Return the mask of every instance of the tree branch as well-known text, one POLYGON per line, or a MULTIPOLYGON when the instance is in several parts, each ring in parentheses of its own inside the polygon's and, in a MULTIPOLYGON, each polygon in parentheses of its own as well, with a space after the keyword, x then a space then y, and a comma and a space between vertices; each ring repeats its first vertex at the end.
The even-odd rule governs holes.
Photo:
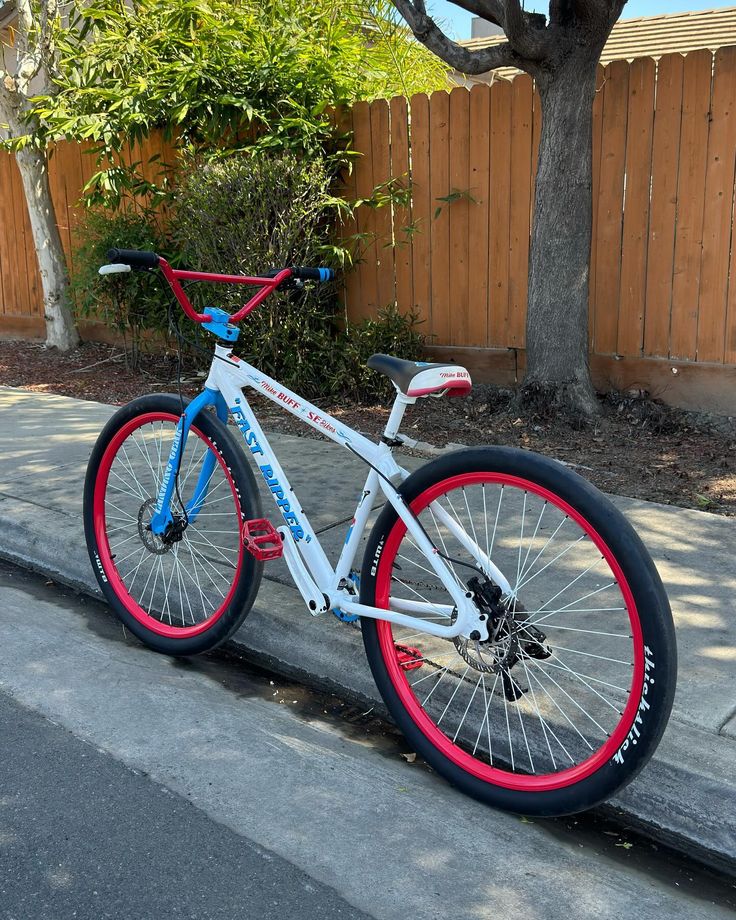
POLYGON ((568 24, 574 15, 573 5, 573 0, 550 0, 549 11, 550 26, 562 26, 568 24))
POLYGON ((510 44, 520 55, 533 61, 543 60, 548 54, 550 49, 549 33, 545 28, 545 17, 537 14, 526 13, 522 8, 519 0, 504 0, 505 13, 503 27, 510 44))
POLYGON ((575 18, 597 31, 601 31, 606 28, 610 29, 620 16, 627 0, 572 0, 572 5, 574 9, 575 18))
POLYGON ((504 10, 504 4, 503 0, 452 0, 453 4, 490 22, 503 28, 504 10))
POLYGON ((449 39, 426 13, 426 8, 423 0, 393 0, 394 4, 407 22, 416 38, 453 68, 464 74, 473 75, 484 73, 497 68, 506 66, 523 67, 523 63, 515 52, 510 43, 506 42, 476 51, 470 51, 449 39))
POLYGON ((19 23, 18 38, 18 60, 15 80, 17 92, 27 98, 30 94, 30 84, 40 71, 43 65, 43 44, 40 23, 35 20, 32 9, 31 0, 17 0, 16 7, 19 23))

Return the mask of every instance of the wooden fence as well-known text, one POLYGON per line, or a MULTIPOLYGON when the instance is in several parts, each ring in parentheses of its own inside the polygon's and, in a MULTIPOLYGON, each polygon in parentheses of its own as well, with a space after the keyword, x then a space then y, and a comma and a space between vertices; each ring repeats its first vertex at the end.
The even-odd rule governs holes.
MULTIPOLYGON (((13 157, 0 151, 0 336, 45 337, 42 295, 34 244, 20 177, 13 157)), ((49 177, 57 221, 69 265, 73 270, 75 230, 83 212, 79 202, 83 188, 97 170, 95 157, 90 156, 85 145, 62 142, 55 147, 49 160, 49 177)), ((157 133, 142 143, 127 147, 122 154, 128 162, 141 164, 140 171, 147 178, 153 180, 160 167, 149 160, 157 154, 166 163, 174 163, 176 159, 174 148, 157 133)))
MULTIPOLYGON (((705 380, 711 393, 728 379, 736 385, 736 247, 732 247, 736 125, 736 47, 660 58, 613 62, 600 70, 594 111, 593 220, 590 297, 591 362, 600 381, 620 385, 639 381, 655 391, 692 389, 705 380)), ((531 79, 522 74, 515 79, 433 94, 356 104, 344 117, 359 154, 347 194, 368 199, 374 188, 392 180, 412 189, 409 202, 373 209, 364 206, 345 234, 357 232, 366 240, 364 259, 346 281, 346 304, 352 318, 367 316, 395 300, 402 310, 416 309, 435 346, 463 349, 456 353, 488 377, 515 377, 523 363, 529 240, 541 113, 531 79)), ((40 294, 31 237, 14 162, 6 155, 0 157, 0 332, 41 332, 40 294)), ((52 159, 52 187, 65 244, 69 250, 76 215, 75 201, 94 164, 75 145, 63 144, 52 159)))
MULTIPOLYGON (((736 364, 736 247, 732 248, 736 138, 736 48, 731 48, 612 63, 599 70, 593 129, 593 228, 590 294, 591 363, 601 385, 641 384, 679 403, 736 408, 736 397, 713 395, 727 380, 736 395, 736 376, 728 366, 736 364)), ((416 308, 437 346, 455 346, 454 354, 483 374, 500 379, 518 374, 524 348, 529 238, 541 111, 532 81, 524 74, 511 81, 440 93, 356 105, 351 112, 356 149, 363 154, 357 162, 350 192, 362 197, 387 180, 412 183, 410 206, 360 211, 355 230, 373 240, 347 286, 348 313, 359 318, 396 299, 401 309, 416 308), (506 349, 496 357, 467 349, 506 349)))

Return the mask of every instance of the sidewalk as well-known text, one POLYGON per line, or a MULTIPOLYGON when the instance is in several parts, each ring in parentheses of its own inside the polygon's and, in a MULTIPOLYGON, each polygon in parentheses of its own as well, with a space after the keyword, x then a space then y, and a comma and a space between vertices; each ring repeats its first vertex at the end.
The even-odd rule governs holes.
MULTIPOLYGON (((679 680, 672 719, 657 754, 646 770, 605 809, 652 836, 731 871, 736 871, 736 524, 728 518, 623 498, 615 498, 651 550, 667 589, 676 620, 679 652, 679 680)), ((100 429, 115 409, 100 404, 0 387, 0 555, 89 593, 98 593, 85 548, 81 516, 82 486, 89 453, 100 429)), ((283 562, 269 563, 258 601, 234 641, 246 656, 279 672, 367 702, 380 704, 364 655, 358 631, 341 624, 330 614, 313 621, 291 583, 283 562)), ((339 524, 354 510, 363 464, 334 445, 288 435, 271 435, 278 454, 329 555, 333 558, 344 540, 346 524, 339 524), (330 488, 324 488, 323 470, 330 470, 330 488)), ((406 457, 401 462, 411 469, 422 462, 406 457)))

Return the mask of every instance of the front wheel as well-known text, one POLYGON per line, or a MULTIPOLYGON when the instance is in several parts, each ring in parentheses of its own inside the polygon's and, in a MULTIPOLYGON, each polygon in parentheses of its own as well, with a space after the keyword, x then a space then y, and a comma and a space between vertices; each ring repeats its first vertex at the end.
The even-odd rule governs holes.
MULTIPOLYGON (((501 448, 479 448, 455 452, 423 466, 402 485, 402 493, 465 591, 485 592, 491 637, 486 641, 436 639, 418 630, 363 617, 361 623, 366 652, 375 681, 392 715, 414 749, 443 776, 469 794, 492 805, 523 814, 558 815, 583 810, 613 795, 643 767, 657 746, 671 710, 676 678, 676 651, 673 622, 665 591, 648 552, 626 519, 597 489, 557 462, 526 451, 501 448), (501 593, 467 549, 469 539, 503 572, 512 590, 501 593)), ((366 549, 361 577, 361 603, 388 609, 397 601, 428 605, 434 622, 452 622, 454 603, 389 504, 377 520, 366 549)))
POLYGON ((140 639, 155 651, 180 656, 202 653, 221 643, 237 629, 254 602, 263 568, 243 547, 243 521, 263 517, 256 482, 242 452, 218 417, 207 411, 200 412, 191 428, 180 460, 172 509, 176 525, 169 534, 155 535, 150 526, 163 480, 172 474, 167 465, 181 410, 179 397, 165 394, 139 398, 118 410, 102 431, 90 457, 84 489, 84 527, 89 554, 100 587, 118 617, 140 639))

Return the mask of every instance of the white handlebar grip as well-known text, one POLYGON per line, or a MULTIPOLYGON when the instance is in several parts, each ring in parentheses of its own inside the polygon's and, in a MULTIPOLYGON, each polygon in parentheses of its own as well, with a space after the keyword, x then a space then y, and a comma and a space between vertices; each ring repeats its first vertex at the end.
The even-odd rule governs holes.
POLYGON ((131 271, 131 266, 127 264, 107 264, 99 267, 99 275, 107 275, 117 273, 126 273, 131 271))

